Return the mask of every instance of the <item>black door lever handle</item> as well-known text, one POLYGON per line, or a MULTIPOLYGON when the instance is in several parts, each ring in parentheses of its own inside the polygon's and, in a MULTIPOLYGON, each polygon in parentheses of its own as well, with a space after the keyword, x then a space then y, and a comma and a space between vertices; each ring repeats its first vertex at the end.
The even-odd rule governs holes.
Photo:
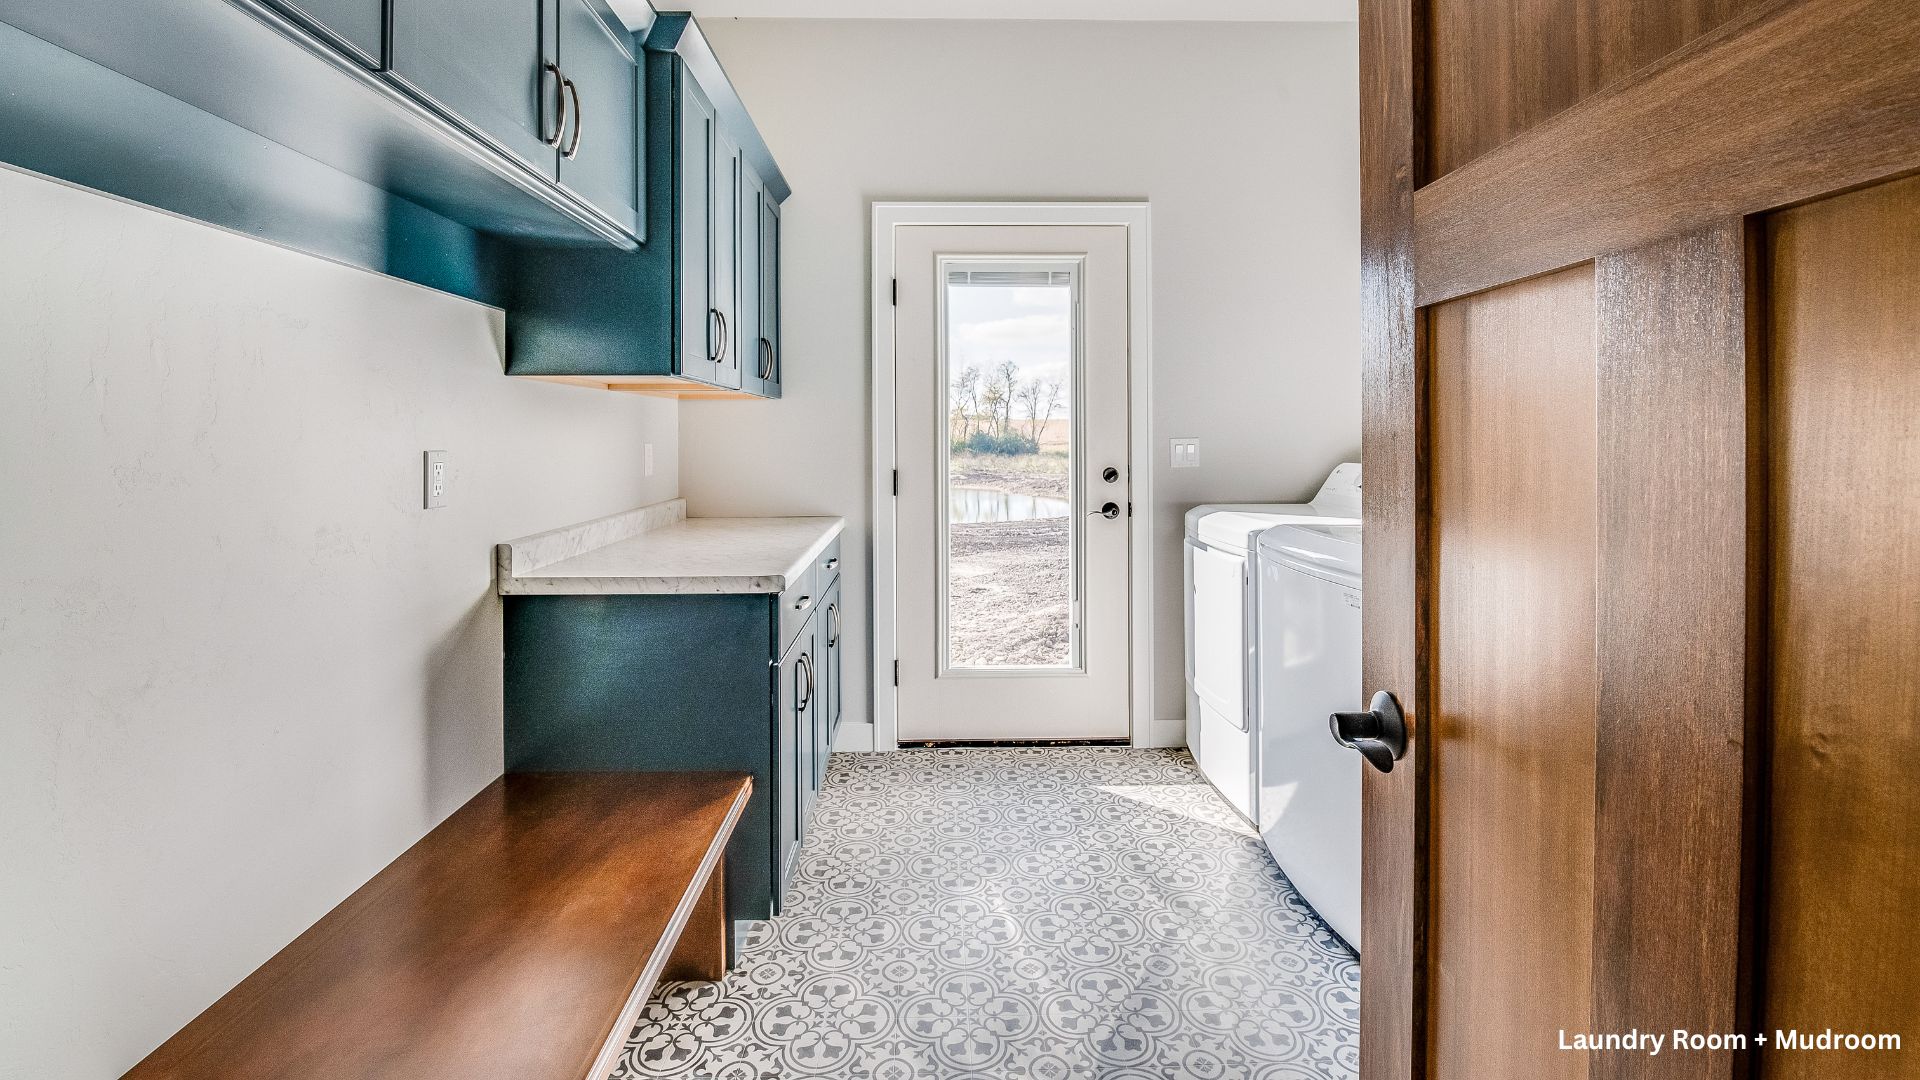
POLYGON ((1337 713, 1330 714, 1330 732, 1337 743, 1357 751, 1377 770, 1384 773, 1392 771, 1394 762, 1404 756, 1408 745, 1407 730, 1404 718, 1395 698, 1385 690, 1376 693, 1370 703, 1370 711, 1337 713))

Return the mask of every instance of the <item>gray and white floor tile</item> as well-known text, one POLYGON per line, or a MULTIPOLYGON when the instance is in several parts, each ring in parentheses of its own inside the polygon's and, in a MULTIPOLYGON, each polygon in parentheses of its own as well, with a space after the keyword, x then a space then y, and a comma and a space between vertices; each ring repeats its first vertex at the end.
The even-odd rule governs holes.
POLYGON ((664 1077, 704 1080, 941 1080, 978 1077, 1035 1080, 1321 1080, 1357 1074, 1358 963, 1287 883, 1256 836, 1200 777, 1186 752, 1068 747, 908 751, 836 756, 816 807, 785 915, 755 927, 735 972, 720 983, 666 983, 646 1009, 615 1074, 623 1080, 664 1077))

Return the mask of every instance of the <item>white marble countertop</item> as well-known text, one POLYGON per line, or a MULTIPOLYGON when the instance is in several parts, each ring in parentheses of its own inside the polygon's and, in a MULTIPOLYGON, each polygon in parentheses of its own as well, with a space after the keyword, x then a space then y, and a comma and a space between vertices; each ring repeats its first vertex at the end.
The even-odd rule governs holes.
POLYGON ((668 502, 504 543, 497 547, 497 581, 499 594, 681 594, 780 593, 805 572, 845 526, 839 517, 685 518, 683 499, 668 502))

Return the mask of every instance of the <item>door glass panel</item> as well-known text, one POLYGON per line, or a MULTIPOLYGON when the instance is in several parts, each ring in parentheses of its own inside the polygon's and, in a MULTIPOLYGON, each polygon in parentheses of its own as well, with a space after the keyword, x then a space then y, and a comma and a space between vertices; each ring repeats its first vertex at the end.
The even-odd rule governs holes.
POLYGON ((1054 669, 1078 667, 1077 576, 1079 527, 1074 478, 1077 347, 1076 290, 1074 265, 945 260, 942 265, 942 355, 945 377, 945 488, 940 584, 945 670, 950 673, 987 673, 1036 668, 1054 669))

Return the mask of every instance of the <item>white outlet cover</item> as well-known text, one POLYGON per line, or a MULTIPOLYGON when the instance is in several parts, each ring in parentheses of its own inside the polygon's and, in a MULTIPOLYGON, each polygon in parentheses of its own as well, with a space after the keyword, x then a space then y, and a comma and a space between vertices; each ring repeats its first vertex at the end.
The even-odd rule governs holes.
POLYGON ((1199 464, 1199 440, 1195 438, 1177 438, 1170 441, 1171 453, 1170 468, 1196 468, 1199 464))
POLYGON ((450 485, 450 468, 447 452, 443 450, 424 451, 424 508, 429 509, 442 508, 447 505, 450 485))

